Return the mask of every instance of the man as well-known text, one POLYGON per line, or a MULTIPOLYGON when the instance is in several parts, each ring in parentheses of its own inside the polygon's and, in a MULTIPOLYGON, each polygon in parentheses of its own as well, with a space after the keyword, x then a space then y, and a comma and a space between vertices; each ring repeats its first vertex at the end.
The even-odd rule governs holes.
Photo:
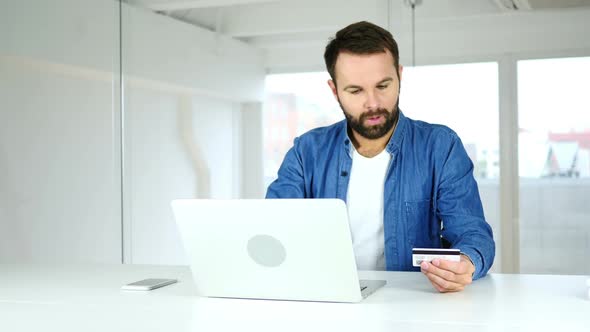
POLYGON ((326 47, 324 57, 331 79, 328 83, 347 119, 330 126, 314 129, 295 139, 294 145, 288 152, 278 172, 278 178, 268 187, 267 198, 340 198, 347 203, 356 261, 359 269, 412 271, 411 251, 413 247, 430 248, 452 247, 460 249, 462 253, 460 263, 436 259, 430 263, 422 262, 420 269, 439 292, 460 291, 473 280, 484 276, 492 265, 495 254, 495 245, 490 226, 485 220, 476 182, 473 177, 473 166, 457 134, 447 127, 408 119, 398 107, 402 69, 396 42, 388 31, 368 22, 358 22, 339 31, 326 47))

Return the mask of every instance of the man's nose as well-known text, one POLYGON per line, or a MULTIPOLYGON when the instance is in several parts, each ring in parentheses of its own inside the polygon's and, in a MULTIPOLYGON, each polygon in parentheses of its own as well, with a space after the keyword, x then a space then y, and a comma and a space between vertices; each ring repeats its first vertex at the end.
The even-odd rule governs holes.
POLYGON ((379 100, 376 94, 376 93, 369 91, 366 95, 365 105, 364 105, 366 109, 371 110, 375 110, 379 109, 380 105, 379 100))

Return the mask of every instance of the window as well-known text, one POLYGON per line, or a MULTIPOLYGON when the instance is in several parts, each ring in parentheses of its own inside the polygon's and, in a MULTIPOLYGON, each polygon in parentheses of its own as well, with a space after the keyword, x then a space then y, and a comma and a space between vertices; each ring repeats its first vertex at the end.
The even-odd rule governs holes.
POLYGON ((264 177, 266 188, 277 176, 277 172, 287 151, 292 147, 294 138, 313 128, 330 125, 345 118, 327 83, 329 76, 327 72, 314 72, 312 73, 280 74, 268 75, 265 84, 265 100, 263 108, 263 127, 266 132, 264 142, 264 177))
POLYGON ((492 227, 497 245, 496 250, 496 261, 491 271, 497 271, 499 266, 500 246, 499 163, 499 114, 498 81, 498 63, 477 63, 411 67, 403 68, 400 97, 400 109, 410 118, 427 122, 443 124, 457 132, 474 165, 474 175, 477 181, 486 219, 492 227))
MULTIPOLYGON (((499 137, 498 104, 498 65, 494 62, 405 68, 402 77, 400 101, 400 107, 406 116, 419 120, 447 125, 459 134, 468 153, 474 164, 474 174, 478 182, 487 221, 491 224, 496 238, 499 236, 499 137)), ((315 127, 329 125, 343 119, 343 114, 326 82, 329 78, 327 72, 319 73, 284 74, 267 76, 266 85, 266 97, 264 107, 264 127, 267 132, 264 144, 265 185, 267 186, 276 178, 276 174, 285 154, 293 143, 293 138, 315 127), (268 130, 278 130, 288 133, 285 138, 268 136, 268 130), (286 109, 288 116, 284 119, 277 116, 281 109, 286 109)))
POLYGON ((589 274, 590 270, 590 207, 588 199, 590 195, 590 101, 587 96, 590 79, 590 57, 518 61, 518 68, 520 215, 521 273, 589 274))
POLYGON ((479 179, 497 179, 499 175, 499 162, 498 81, 498 68, 496 63, 476 63, 414 67, 403 68, 400 98, 400 107, 406 116, 418 120, 434 123, 444 124, 457 132, 474 164, 474 175, 479 179))

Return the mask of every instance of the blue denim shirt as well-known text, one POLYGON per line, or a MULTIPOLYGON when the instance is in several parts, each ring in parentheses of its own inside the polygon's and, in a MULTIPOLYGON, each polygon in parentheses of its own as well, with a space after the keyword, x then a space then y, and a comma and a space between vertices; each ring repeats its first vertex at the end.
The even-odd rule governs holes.
MULTIPOLYGON (((398 124, 386 148, 392 157, 388 168, 384 186, 384 237, 386 270, 420 271, 412 265, 412 247, 433 248, 443 248, 443 240, 469 257, 475 265, 474 279, 485 276, 494 261, 495 247, 491 228, 485 220, 477 185, 473 176, 473 165, 456 133, 447 127, 409 119, 400 111, 398 124)), ((278 172, 278 178, 268 187, 266 198, 338 198, 346 201, 352 159, 351 155, 352 147, 347 132, 347 124, 344 120, 333 125, 312 130, 295 139, 294 145, 288 152, 278 172)))

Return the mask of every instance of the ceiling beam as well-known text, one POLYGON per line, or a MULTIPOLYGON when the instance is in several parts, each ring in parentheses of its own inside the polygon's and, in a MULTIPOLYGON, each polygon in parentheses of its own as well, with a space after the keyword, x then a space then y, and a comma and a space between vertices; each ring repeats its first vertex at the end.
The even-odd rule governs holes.
POLYGON ((300 0, 296 1, 284 1, 277 3, 255 6, 251 6, 229 10, 224 25, 224 34, 237 38, 246 37, 269 36, 283 34, 291 34, 321 32, 327 31, 334 33, 348 24, 363 20, 367 20, 382 25, 387 21, 386 4, 385 0, 366 0, 361 2, 348 0, 300 0), (343 2, 347 6, 342 6, 343 2))
POLYGON ((228 7, 238 5, 256 4, 265 3, 277 2, 280 0, 135 0, 134 2, 142 5, 155 11, 169 11, 193 9, 212 8, 228 7))

